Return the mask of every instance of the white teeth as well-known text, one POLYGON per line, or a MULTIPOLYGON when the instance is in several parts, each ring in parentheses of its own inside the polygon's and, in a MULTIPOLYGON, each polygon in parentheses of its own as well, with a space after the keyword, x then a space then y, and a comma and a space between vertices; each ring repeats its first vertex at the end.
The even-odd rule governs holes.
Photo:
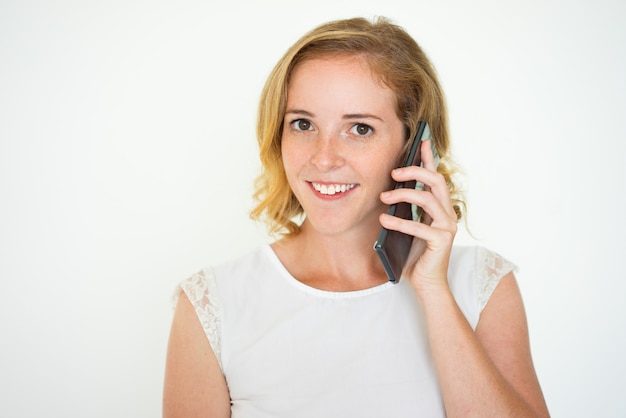
POLYGON ((314 189, 324 195, 333 195, 337 193, 342 193, 347 191, 355 187, 355 184, 333 184, 329 185, 314 183, 313 184, 314 189))

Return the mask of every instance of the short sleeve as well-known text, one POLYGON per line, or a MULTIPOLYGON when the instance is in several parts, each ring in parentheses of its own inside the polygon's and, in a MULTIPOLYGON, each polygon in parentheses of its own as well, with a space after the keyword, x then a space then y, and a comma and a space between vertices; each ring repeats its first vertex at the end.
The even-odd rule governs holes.
POLYGON ((477 247, 475 268, 476 266, 477 290, 480 313, 483 310, 501 279, 510 272, 519 270, 517 266, 500 255, 483 247, 477 247))
POLYGON ((179 284, 175 296, 176 301, 180 290, 184 291, 191 303, 203 328, 209 342, 221 367, 221 311, 217 291, 215 277, 214 273, 212 269, 204 269, 193 275, 179 284))

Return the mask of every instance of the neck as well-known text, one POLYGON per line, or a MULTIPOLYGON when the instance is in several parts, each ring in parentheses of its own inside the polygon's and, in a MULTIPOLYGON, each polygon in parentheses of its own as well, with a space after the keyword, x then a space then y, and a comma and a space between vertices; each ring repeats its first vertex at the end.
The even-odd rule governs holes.
POLYGON ((357 231, 345 232, 341 234, 329 235, 321 233, 310 226, 305 219, 300 231, 297 235, 284 238, 271 245, 286 268, 296 279, 310 286, 324 290, 341 291, 361 290, 384 283, 388 280, 373 248, 378 231, 378 225, 374 228, 362 228, 357 231))

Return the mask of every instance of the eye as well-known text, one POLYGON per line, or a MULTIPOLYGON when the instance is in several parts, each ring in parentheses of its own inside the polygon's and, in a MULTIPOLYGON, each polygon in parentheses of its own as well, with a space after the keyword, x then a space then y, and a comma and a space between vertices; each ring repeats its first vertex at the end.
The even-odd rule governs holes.
POLYGON ((358 123, 351 128, 351 132, 359 136, 365 136, 373 132, 373 128, 366 124, 360 123, 358 123))
POLYGON ((312 125, 310 121, 306 119, 298 119, 293 121, 292 120, 291 124, 293 128, 299 131, 305 131, 310 130, 312 129, 312 125))

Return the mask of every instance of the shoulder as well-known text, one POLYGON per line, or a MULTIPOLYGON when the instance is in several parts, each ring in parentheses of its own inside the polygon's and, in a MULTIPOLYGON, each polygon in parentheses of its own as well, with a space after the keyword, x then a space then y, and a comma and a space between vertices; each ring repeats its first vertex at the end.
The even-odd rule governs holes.
POLYGON ((260 245, 234 258, 213 266, 217 277, 230 273, 237 273, 256 269, 263 262, 267 261, 268 255, 268 251, 271 251, 269 245, 260 245))
POLYGON ((197 307, 200 306, 205 308, 210 305, 215 305, 214 308, 218 308, 216 299, 220 288, 229 283, 236 282, 238 277, 246 277, 258 272, 262 268, 263 260, 267 258, 266 254, 267 248, 264 246, 260 246, 234 259, 206 267, 198 271, 180 282, 175 292, 175 302, 181 289, 186 294, 193 306, 197 307))
POLYGON ((512 270, 517 270, 517 266, 513 263, 498 253, 483 246, 477 245, 460 245, 453 247, 450 260, 451 266, 464 269, 471 266, 475 268, 483 269, 495 273, 505 270, 509 272, 512 270))
POLYGON ((219 331, 219 319, 222 313, 222 307, 221 300, 226 297, 240 294, 257 280, 252 280, 258 276, 267 274, 268 266, 272 264, 272 259, 268 254, 269 246, 260 246, 234 259, 202 269, 180 282, 174 293, 174 304, 178 300, 178 296, 181 291, 185 293, 194 308, 205 329, 215 332, 219 331))
POLYGON ((448 274, 450 287, 461 309, 474 329, 477 325, 479 317, 500 281, 508 274, 517 270, 516 265, 496 252, 482 246, 475 245, 473 246, 454 246, 451 254, 448 274))

